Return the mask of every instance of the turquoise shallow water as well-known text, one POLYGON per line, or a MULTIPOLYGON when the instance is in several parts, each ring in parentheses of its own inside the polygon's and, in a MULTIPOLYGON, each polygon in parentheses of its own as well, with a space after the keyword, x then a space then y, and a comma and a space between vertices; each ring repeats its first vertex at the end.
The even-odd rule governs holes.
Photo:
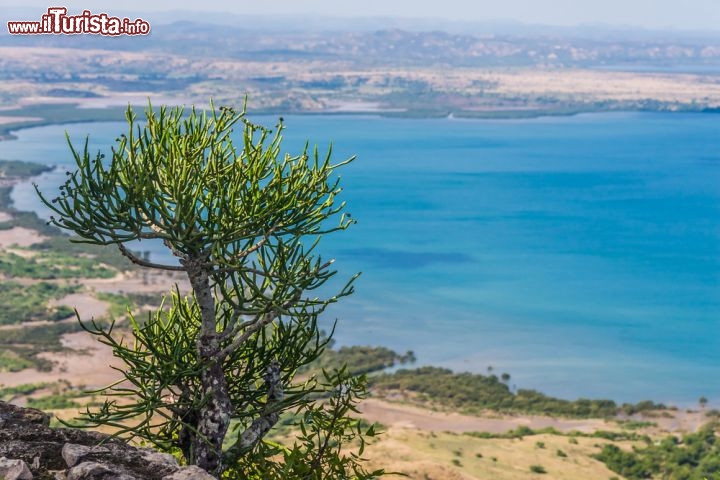
MULTIPOLYGON (((372 117, 286 116, 286 147, 294 152, 308 139, 324 148, 332 139, 336 160, 356 153, 359 158, 342 173, 348 210, 360 223, 324 243, 323 251, 337 258, 342 277, 362 270, 355 295, 334 307, 325 321, 340 320, 336 338, 343 344, 381 344, 402 350, 415 349, 421 363, 433 363, 461 370, 509 372, 515 385, 566 397, 591 396, 634 402, 645 398, 690 405, 703 395, 720 404, 720 115, 619 113, 513 121, 381 119, 372 117)), ((125 129, 122 123, 96 123, 36 128, 20 131, 18 141, 0 142, 0 158, 16 158, 68 166, 72 162, 63 138, 66 129, 77 143, 90 132, 93 149, 103 148, 125 129)), ((30 185, 18 186, 13 197, 20 208, 40 209, 30 185)), ((60 184, 63 174, 59 172, 42 176, 39 183, 46 188, 60 184)), ((259 117, 253 119, 272 126, 275 118, 259 117)))

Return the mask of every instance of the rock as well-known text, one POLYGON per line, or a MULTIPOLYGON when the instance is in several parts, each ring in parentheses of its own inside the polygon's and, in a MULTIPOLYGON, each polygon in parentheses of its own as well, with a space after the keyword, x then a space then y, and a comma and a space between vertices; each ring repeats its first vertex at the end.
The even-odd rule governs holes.
POLYGON ((101 433, 85 430, 49 427, 50 416, 38 410, 22 408, 0 401, 0 456, 16 465, 24 466, 23 475, 12 477, 0 470, 0 478, 10 479, 57 480, 191 480, 214 480, 212 476, 198 467, 180 467, 173 456, 146 448, 135 448, 120 440, 101 433))
POLYGON ((108 449, 104 447, 88 447, 90 446, 67 443, 62 448, 61 454, 65 462, 68 467, 73 467, 79 463, 83 459, 92 453, 109 453, 108 449))
POLYGON ((139 450, 144 461, 158 464, 164 464, 169 466, 178 467, 178 463, 175 457, 170 454, 159 452, 150 448, 143 448, 139 450))
POLYGON ((115 471, 112 466, 97 462, 83 462, 68 470, 66 476, 66 480, 141 480, 140 478, 115 471))
POLYGON ((40 410, 28 408, 23 408, 3 402, 4 403, 3 408, 0 408, 0 428, 9 428, 15 425, 35 425, 48 426, 50 421, 50 416, 40 410))
POLYGON ((215 478, 204 470, 196 466, 187 466, 180 469, 172 474, 162 477, 162 480, 215 480, 215 478))
POLYGON ((32 480, 33 476, 25 461, 14 459, 9 459, 4 457, 0 457, 0 478, 7 480, 32 480))

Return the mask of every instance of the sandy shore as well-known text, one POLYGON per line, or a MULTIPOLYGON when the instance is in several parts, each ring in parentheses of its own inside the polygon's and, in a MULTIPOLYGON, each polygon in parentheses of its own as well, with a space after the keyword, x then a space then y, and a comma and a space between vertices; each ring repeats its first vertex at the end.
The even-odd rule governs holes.
POLYGON ((402 404, 392 403, 381 399, 369 398, 364 401, 360 407, 360 411, 367 420, 380 423, 387 426, 410 428, 431 431, 444 431, 457 433, 479 431, 477 432, 503 433, 524 426, 535 430, 551 427, 563 432, 578 431, 587 433, 611 427, 608 422, 598 419, 587 419, 577 420, 527 415, 517 416, 490 414, 486 416, 472 416, 455 413, 439 412, 402 404))
POLYGON ((99 318, 105 316, 110 306, 108 302, 100 300, 88 293, 75 293, 66 296, 59 300, 49 302, 51 306, 57 306, 64 305, 82 312, 83 317, 88 318, 99 318))
POLYGON ((61 336, 61 345, 74 351, 45 353, 39 354, 43 358, 51 361, 56 364, 50 372, 43 372, 32 369, 27 369, 17 372, 0 372, 0 385, 13 386, 32 383, 45 382, 53 383, 64 379, 74 386, 84 386, 88 388, 99 388, 110 384, 121 378, 120 373, 112 369, 113 366, 121 367, 123 363, 114 357, 110 348, 100 343, 96 339, 86 332, 78 332, 61 336))
MULTIPOLYGON (((600 430, 613 430, 618 428, 617 422, 600 419, 569 419, 526 414, 499 414, 492 412, 478 416, 465 415, 458 413, 440 412, 376 398, 370 398, 363 401, 359 409, 365 419, 371 422, 377 422, 387 427, 416 429, 426 431, 462 433, 467 432, 485 432, 497 434, 504 433, 522 426, 535 430, 550 428, 566 433, 574 431, 590 433, 600 430)), ((699 411, 691 412, 678 410, 666 412, 673 417, 662 416, 647 418, 636 416, 633 420, 643 420, 658 424, 650 430, 661 432, 684 432, 695 431, 709 421, 704 413, 699 411)))
POLYGON ((39 117, 17 116, 4 116, 0 115, 0 125, 2 125, 20 122, 31 122, 43 120, 43 119, 39 117))
POLYGON ((85 279, 81 282, 89 289, 96 292, 121 294, 130 292, 137 293, 169 293, 177 283, 180 292, 189 292, 191 288, 187 277, 175 272, 163 272, 145 270, 124 272, 110 279, 85 279))
POLYGON ((6 249, 11 246, 26 247, 30 246, 34 244, 42 242, 48 238, 40 235, 37 231, 23 227, 15 227, 5 230, 0 230, 0 248, 6 249))

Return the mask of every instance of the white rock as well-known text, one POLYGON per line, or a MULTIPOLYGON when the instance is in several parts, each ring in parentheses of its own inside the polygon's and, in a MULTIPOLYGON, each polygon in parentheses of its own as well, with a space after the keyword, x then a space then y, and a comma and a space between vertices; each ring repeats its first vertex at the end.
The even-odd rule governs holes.
POLYGON ((8 459, 5 457, 0 457, 0 478, 7 480, 32 480, 33 476, 27 465, 23 460, 15 459, 8 459))
POLYGON ((114 480, 139 480, 136 477, 124 474, 120 474, 113 470, 112 466, 96 462, 84 462, 75 466, 67 471, 67 480, 98 480, 110 478, 114 480))
POLYGON ((215 478, 204 470, 199 467, 193 465, 193 466, 182 467, 177 471, 172 474, 162 477, 162 480, 216 480, 215 478))
POLYGON ((63 446, 61 454, 68 467, 73 467, 79 463, 86 456, 91 453, 107 453, 109 449, 102 447, 92 447, 75 444, 67 443, 63 446))
POLYGON ((178 465, 177 459, 173 455, 166 453, 162 453, 150 448, 144 448, 140 450, 143 459, 149 463, 153 463, 163 465, 173 466, 177 467, 178 465))

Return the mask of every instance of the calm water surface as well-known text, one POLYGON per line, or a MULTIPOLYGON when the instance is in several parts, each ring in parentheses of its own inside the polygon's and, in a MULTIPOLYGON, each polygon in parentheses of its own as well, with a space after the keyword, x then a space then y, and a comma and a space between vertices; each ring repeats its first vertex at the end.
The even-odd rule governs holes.
MULTIPOLYGON (((340 320, 336 338, 343 344, 381 344, 401 350, 414 349, 421 361, 461 370, 510 372, 512 384, 570 398, 584 396, 633 401, 645 399, 690 405, 703 395, 720 404, 720 115, 625 113, 514 121, 380 119, 372 117, 304 116, 286 117, 285 147, 297 153, 307 138, 325 148, 332 140, 335 160, 356 154, 359 158, 342 172, 348 210, 360 223, 324 242, 323 252, 336 257, 343 277, 362 270, 355 295, 334 307, 324 321, 340 320)), ((17 141, 0 142, 0 157, 69 166, 73 163, 63 139, 66 129, 77 144, 89 132, 92 150, 105 149, 125 127, 121 122, 42 127, 20 131, 17 141)), ((45 214, 29 185, 22 185, 13 192, 16 205, 45 214)), ((60 170, 39 178, 43 191, 50 191, 65 178, 60 170)), ((274 125, 274 117, 255 117, 261 124, 274 125)), ((159 247, 152 246, 156 260, 163 258, 159 247)))

